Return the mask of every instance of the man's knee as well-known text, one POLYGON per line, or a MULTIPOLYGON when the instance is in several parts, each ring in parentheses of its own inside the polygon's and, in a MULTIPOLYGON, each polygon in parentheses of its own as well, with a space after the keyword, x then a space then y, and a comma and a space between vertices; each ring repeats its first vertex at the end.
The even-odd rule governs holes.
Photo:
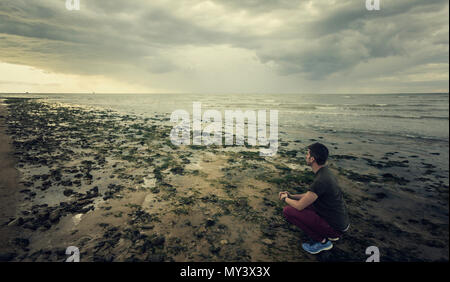
POLYGON ((289 206, 285 206, 283 209, 283 214, 285 218, 287 218, 291 216, 293 207, 289 206))

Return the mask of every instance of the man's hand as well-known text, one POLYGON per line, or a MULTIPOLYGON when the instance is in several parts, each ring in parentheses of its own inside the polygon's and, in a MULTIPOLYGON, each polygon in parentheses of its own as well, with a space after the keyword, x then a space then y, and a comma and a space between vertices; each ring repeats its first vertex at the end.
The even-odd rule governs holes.
POLYGON ((281 192, 279 194, 279 198, 280 200, 284 200, 285 197, 289 197, 290 195, 290 193, 286 191, 281 192))

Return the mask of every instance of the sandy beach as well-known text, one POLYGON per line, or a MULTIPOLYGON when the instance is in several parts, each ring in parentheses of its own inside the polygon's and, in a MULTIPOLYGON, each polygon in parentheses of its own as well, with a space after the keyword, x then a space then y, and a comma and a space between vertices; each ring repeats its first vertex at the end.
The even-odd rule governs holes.
MULTIPOLYGON (((174 146, 168 137, 171 127, 166 116, 159 115, 149 118, 121 114, 110 110, 53 103, 40 100, 15 98, 4 100, 5 105, 0 105, 0 232, 0 259, 6 261, 66 261, 66 247, 74 246, 80 249, 80 261, 366 261, 366 247, 378 246, 382 261, 448 261, 449 242, 448 213, 448 186, 430 162, 420 160, 427 173, 413 183, 396 172, 412 164, 407 159, 397 158, 398 152, 385 152, 381 159, 370 155, 332 155, 328 165, 338 177, 349 211, 351 228, 331 251, 315 256, 305 253, 299 245, 307 238, 300 230, 285 221, 282 216, 283 203, 278 200, 278 192, 285 190, 295 193, 305 193, 314 176, 304 160, 305 149, 313 140, 282 141, 276 157, 260 157, 258 148, 233 146, 174 146), (370 172, 354 169, 348 163, 353 161, 364 162, 370 172), (426 182, 427 192, 419 193, 410 187, 426 182)), ((336 139, 327 141, 337 147, 346 146, 336 139)))
MULTIPOLYGON (((16 206, 19 200, 18 193, 19 183, 19 175, 17 170, 15 167, 15 161, 13 155, 13 150, 11 146, 12 141, 6 133, 6 129, 7 129, 5 120, 8 114, 6 106, 0 104, 0 182, 0 199, 1 203, 0 208, 0 217, 2 222, 15 216, 16 210, 16 206)), ((2 250, 0 260, 8 260, 13 258, 13 253, 14 247, 9 242, 10 239, 16 237, 20 231, 9 227, 3 224, 0 227, 0 249, 2 250)))

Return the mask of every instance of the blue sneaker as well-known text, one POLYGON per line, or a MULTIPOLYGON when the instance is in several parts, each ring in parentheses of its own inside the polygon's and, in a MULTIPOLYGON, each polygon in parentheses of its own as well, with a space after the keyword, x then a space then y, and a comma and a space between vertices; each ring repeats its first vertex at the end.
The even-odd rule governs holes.
POLYGON ((324 243, 317 242, 311 243, 304 243, 302 244, 302 248, 306 251, 311 254, 317 254, 325 250, 330 250, 333 246, 332 242, 328 240, 324 243))

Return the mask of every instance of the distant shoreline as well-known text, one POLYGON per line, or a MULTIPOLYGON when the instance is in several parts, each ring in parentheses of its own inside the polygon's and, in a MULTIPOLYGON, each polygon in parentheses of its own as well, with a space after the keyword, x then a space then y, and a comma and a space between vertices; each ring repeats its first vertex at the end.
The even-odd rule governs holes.
POLYGON ((256 95, 308 95, 312 94, 317 95, 422 95, 426 94, 437 95, 449 95, 450 92, 397 92, 389 93, 391 92, 381 93, 237 93, 211 93, 207 92, 199 93, 194 92, 164 93, 135 93, 131 92, 123 93, 106 93, 78 92, 51 92, 47 93, 43 92, 32 92, 28 93, 20 92, 2 92, 0 95, 64 95, 68 94, 85 95, 125 95, 129 94, 134 95, 189 95, 193 94, 204 95, 249 95, 247 94, 256 95))

